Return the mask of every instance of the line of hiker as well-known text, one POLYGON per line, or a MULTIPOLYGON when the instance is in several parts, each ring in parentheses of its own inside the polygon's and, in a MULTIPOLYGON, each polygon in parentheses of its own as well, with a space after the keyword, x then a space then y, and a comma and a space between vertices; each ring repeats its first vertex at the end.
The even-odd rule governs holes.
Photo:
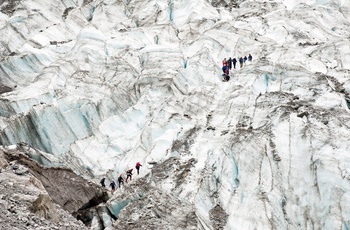
MULTIPOLYGON (((132 174, 133 168, 126 170, 126 176, 125 183, 129 182, 127 181, 130 180, 131 182, 133 173, 132 174)), ((124 187, 124 180, 122 172, 117 179, 118 183, 118 186, 120 189, 122 184, 124 187)), ((112 178, 112 180, 109 186, 111 188, 112 194, 116 189, 116 183, 112 178)), ((135 167, 137 171, 137 175, 139 175, 139 171, 141 166, 143 166, 139 163, 141 162, 137 162, 135 167)), ((105 181, 106 179, 105 177, 101 179, 100 183, 102 187, 106 187, 105 181)))
MULTIPOLYGON (((229 81, 230 77, 230 71, 232 68, 236 69, 237 61, 237 60, 234 56, 233 60, 231 57, 227 60, 225 57, 224 60, 222 62, 223 67, 222 68, 223 72, 222 77, 223 75, 223 81, 229 81)), ((240 63, 240 68, 243 68, 243 66, 246 62, 247 61, 252 61, 252 56, 250 53, 247 58, 247 56, 241 57, 238 59, 239 65, 240 63)))
POLYGON ((250 53, 247 58, 247 56, 246 56, 238 58, 238 61, 237 60, 234 56, 233 60, 231 57, 227 60, 225 57, 224 60, 222 62, 223 66, 228 66, 231 71, 232 67, 235 69, 236 69, 236 67, 237 62, 239 62, 240 66, 240 68, 243 68, 243 66, 246 62, 247 61, 252 61, 252 56, 250 53))

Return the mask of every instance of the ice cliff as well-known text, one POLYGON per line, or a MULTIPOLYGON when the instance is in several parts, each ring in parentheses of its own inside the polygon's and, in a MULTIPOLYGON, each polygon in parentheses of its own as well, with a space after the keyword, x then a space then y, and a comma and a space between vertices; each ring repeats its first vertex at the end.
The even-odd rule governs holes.
POLYGON ((117 191, 100 213, 104 224, 92 219, 91 228, 144 229, 144 225, 151 229, 348 229, 350 224, 349 204, 350 200, 350 143, 347 139, 350 134, 350 83, 349 79, 350 59, 350 4, 348 0, 220 0, 147 0, 18 0, 8 1, 0 1, 0 144, 6 146, 24 142, 36 149, 53 155, 55 164, 51 165, 32 151, 32 156, 48 167, 63 165, 69 167, 75 172, 98 183, 101 177, 106 175, 108 182, 135 165, 137 161, 144 163, 140 175, 136 175, 132 183, 117 191), (228 82, 221 82, 221 62, 223 58, 244 56, 251 53, 254 60, 231 72, 233 78, 228 82), (104 216, 106 207, 118 220, 104 216))

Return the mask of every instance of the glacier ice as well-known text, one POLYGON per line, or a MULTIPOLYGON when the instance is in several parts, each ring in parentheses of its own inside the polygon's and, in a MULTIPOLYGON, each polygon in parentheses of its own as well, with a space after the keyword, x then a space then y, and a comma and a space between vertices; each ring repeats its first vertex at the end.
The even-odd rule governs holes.
MULTIPOLYGON (((157 202, 191 204, 186 217, 174 208, 174 213, 189 223, 187 228, 211 229, 218 224, 225 229, 288 229, 348 229, 350 217, 347 207, 349 200, 349 124, 349 74, 350 62, 349 23, 350 3, 344 0, 238 1, 189 1, 141 0, 131 1, 102 0, 98 1, 37 1, 25 0, 18 4, 7 5, 7 0, 0 4, 0 28, 4 35, 0 39, 0 85, 12 89, 0 94, 0 144, 9 146, 24 142, 36 149, 27 153, 46 167, 63 161, 78 173, 92 178, 98 183, 101 175, 113 179, 139 161, 143 163, 140 175, 135 177, 135 183, 144 177, 151 178, 148 182, 157 188, 157 202), (221 82, 221 62, 223 58, 244 56, 253 54, 253 61, 231 71, 232 75, 230 82, 221 82), (228 220, 216 223, 211 217, 226 215, 228 220), (160 195, 159 191, 176 196, 179 200, 160 195), (199 222, 189 222, 192 217, 199 222)), ((126 221, 137 216, 122 215, 132 210, 140 201, 115 205, 114 199, 112 211, 126 221)), ((104 221, 110 225, 107 215, 104 221)), ((98 227, 97 219, 92 222, 98 227)))

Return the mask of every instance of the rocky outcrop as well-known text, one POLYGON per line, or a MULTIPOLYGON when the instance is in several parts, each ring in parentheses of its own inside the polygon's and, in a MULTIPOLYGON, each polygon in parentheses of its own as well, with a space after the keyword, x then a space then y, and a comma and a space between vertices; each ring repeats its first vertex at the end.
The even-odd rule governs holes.
POLYGON ((226 224, 228 216, 224 210, 220 205, 216 205, 215 207, 211 209, 209 213, 211 221, 213 222, 213 229, 218 230, 224 229, 224 227, 226 224))
POLYGON ((99 201, 108 201, 108 195, 107 191, 101 190, 99 186, 75 174, 72 170, 64 168, 54 167, 49 168, 41 166, 41 165, 25 156, 24 154, 13 151, 5 151, 5 157, 10 161, 16 160, 18 164, 20 164, 28 168, 31 173, 39 180, 40 180, 52 199, 58 204, 71 213, 75 213, 77 211, 91 200, 96 199, 99 201))
MULTIPOLYGON (((19 176, 30 175, 35 185, 45 192, 45 194, 39 194, 37 198, 33 199, 31 209, 36 215, 46 219, 51 219, 55 221, 59 220, 54 207, 57 204, 64 209, 75 216, 81 215, 82 210, 89 209, 101 203, 106 202, 109 198, 109 194, 107 190, 101 188, 97 185, 77 175, 71 169, 56 167, 44 167, 17 150, 16 149, 10 150, 2 149, 0 153, 2 157, 0 161, 3 168, 10 167, 11 173, 19 176)), ((90 220, 89 217, 86 223, 91 223, 92 216, 90 220)))
POLYGON ((12 89, 10 87, 3 85, 0 84, 0 94, 12 91, 12 89))
MULTIPOLYGON (((52 200, 41 182, 32 174, 28 171, 19 175, 15 173, 15 168, 19 166, 14 161, 10 162, 5 159, 6 154, 0 150, 0 223, 1 229, 57 229, 82 230, 87 228, 82 222, 77 220, 68 212, 52 200)), ((25 166, 20 167, 25 168, 25 166)))

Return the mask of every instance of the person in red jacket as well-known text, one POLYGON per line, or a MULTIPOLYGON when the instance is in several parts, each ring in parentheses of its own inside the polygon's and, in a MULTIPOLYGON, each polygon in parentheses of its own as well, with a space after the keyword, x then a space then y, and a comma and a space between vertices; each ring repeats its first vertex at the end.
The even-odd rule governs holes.
POLYGON ((223 66, 227 66, 227 64, 228 66, 227 61, 225 57, 224 60, 222 62, 223 66))
POLYGON ((139 170, 142 165, 138 162, 137 162, 135 168, 137 169, 137 173, 139 176, 139 170))

